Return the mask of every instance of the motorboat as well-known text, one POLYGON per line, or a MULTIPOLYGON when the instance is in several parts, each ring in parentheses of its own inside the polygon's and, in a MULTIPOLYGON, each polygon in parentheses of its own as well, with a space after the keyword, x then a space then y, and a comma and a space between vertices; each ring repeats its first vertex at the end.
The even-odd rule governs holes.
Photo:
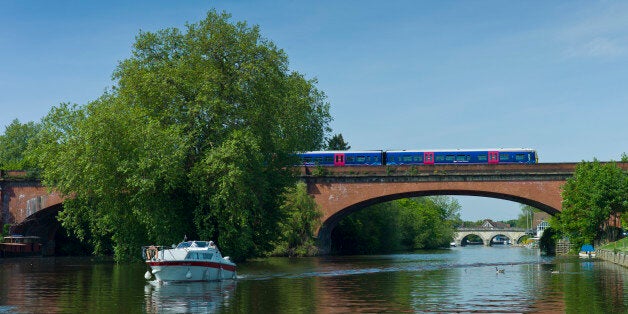
POLYGON ((230 260, 228 256, 223 257, 215 244, 211 241, 184 241, 175 246, 160 246, 154 245, 142 247, 142 253, 147 265, 151 268, 145 273, 145 277, 148 281, 154 276, 156 280, 161 282, 176 281, 210 281, 236 278, 236 265, 230 260))
POLYGON ((42 256, 42 245, 40 237, 34 236, 11 235, 12 236, 5 236, 0 244, 0 257, 13 257, 36 256, 42 256))
POLYGON ((579 253, 579 257, 582 258, 594 258, 596 257, 596 253, 594 247, 590 244, 584 244, 581 248, 579 253))

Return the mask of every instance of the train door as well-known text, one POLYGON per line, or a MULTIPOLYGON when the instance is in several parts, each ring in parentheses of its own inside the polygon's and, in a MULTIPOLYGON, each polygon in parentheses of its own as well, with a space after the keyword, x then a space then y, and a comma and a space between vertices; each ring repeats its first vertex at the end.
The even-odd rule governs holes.
POLYGON ((334 166, 344 166, 345 164, 345 154, 343 153, 337 153, 339 154, 334 154, 334 166))
POLYGON ((491 164, 495 164, 499 163, 499 152, 497 151, 489 151, 488 154, 488 163, 491 164))
POLYGON ((424 152, 424 164, 434 164, 434 152, 424 152))

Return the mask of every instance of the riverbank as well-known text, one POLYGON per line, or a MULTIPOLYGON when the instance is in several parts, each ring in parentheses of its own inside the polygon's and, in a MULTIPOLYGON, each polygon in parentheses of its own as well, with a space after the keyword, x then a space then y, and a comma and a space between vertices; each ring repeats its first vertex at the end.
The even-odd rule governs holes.
POLYGON ((601 259, 607 261, 626 267, 628 267, 628 238, 624 238, 619 240, 605 245, 596 251, 596 257, 601 259))
POLYGON ((596 258, 597 258, 617 264, 626 267, 628 267, 628 253, 619 251, 615 252, 610 250, 601 249, 596 251, 596 258))

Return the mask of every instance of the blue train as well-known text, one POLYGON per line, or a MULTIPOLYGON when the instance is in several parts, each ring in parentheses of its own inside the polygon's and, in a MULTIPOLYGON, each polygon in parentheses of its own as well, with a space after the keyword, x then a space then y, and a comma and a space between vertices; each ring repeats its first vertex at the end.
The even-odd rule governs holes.
POLYGON ((305 152, 298 154, 302 165, 309 166, 352 166, 411 165, 452 164, 515 164, 520 163, 533 164, 538 162, 538 155, 534 149, 485 149, 429 150, 395 150, 385 151, 381 150, 363 151, 315 151, 305 152))

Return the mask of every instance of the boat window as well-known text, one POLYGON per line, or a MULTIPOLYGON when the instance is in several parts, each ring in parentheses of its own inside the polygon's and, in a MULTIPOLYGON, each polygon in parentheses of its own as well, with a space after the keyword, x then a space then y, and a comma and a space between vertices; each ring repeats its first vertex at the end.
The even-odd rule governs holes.
POLYGON ((213 257, 213 253, 202 253, 203 255, 203 259, 207 260, 211 260, 213 257))
POLYGON ((190 247, 191 243, 189 242, 182 242, 176 247, 179 248, 185 248, 190 247))
POLYGON ((186 255, 185 259, 188 260, 195 260, 199 259, 198 253, 196 252, 190 252, 186 255))
POLYGON ((196 242, 196 247, 203 248, 208 246, 208 243, 205 241, 196 241, 195 244, 196 242))

